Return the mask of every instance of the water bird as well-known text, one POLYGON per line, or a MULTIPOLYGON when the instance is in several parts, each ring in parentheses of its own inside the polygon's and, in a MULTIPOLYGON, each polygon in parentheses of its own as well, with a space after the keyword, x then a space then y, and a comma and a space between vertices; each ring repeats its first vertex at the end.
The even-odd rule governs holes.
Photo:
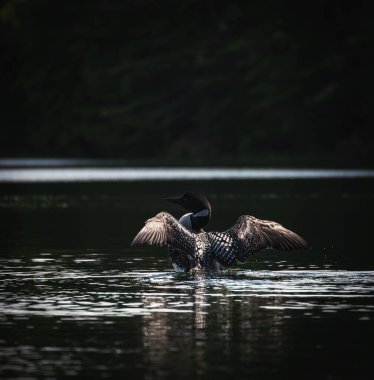
POLYGON ((250 215, 242 215, 231 228, 222 232, 206 232, 202 229, 208 224, 211 216, 211 205, 204 196, 200 194, 186 193, 179 197, 166 198, 166 200, 179 204, 190 212, 182 216, 179 221, 170 214, 164 211, 147 220, 144 226, 132 241, 131 246, 144 245, 169 246, 171 262, 176 271, 188 272, 192 270, 218 270, 222 267, 230 267, 239 262, 244 262, 248 256, 268 248, 285 251, 297 249, 305 249, 308 245, 306 241, 294 232, 273 221, 262 220, 250 215))
MULTIPOLYGON (((207 226, 211 217, 211 205, 204 195, 197 193, 185 192, 182 196, 163 198, 168 201, 182 206, 189 213, 182 215, 179 221, 182 225, 194 233, 200 233, 204 232, 203 228, 207 226)), ((196 264, 191 255, 186 255, 185 252, 170 245, 169 246, 169 260, 174 269, 178 272, 187 272, 193 268, 196 264)), ((214 262, 216 269, 220 269, 218 263, 214 262)))

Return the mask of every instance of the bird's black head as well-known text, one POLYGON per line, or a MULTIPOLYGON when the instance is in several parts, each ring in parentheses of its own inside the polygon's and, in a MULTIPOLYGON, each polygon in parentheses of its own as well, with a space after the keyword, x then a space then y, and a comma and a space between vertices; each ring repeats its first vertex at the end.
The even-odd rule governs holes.
POLYGON ((189 215, 191 225, 194 232, 201 232, 202 229, 206 227, 209 222, 211 215, 211 206, 209 202, 204 195, 196 193, 186 192, 182 196, 178 197, 173 197, 165 198, 168 202, 177 203, 193 215, 189 215))
POLYGON ((209 216, 211 213, 211 207, 209 202, 204 195, 196 193, 186 192, 182 196, 165 198, 168 202, 176 203, 183 207, 186 210, 195 214, 205 209, 209 210, 209 216))

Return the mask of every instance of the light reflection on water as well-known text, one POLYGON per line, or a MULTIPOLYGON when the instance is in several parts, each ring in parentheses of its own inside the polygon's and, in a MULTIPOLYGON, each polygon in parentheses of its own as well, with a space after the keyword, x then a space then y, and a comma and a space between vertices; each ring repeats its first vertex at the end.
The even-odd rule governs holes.
POLYGON ((365 169, 305 169, 241 168, 181 168, 159 167, 155 168, 141 167, 105 168, 100 167, 80 168, 72 167, 74 168, 55 168, 51 169, 41 168, 0 169, 0 182, 22 183, 25 182, 75 182, 108 181, 159 181, 212 180, 263 180, 286 179, 321 179, 374 178, 374 170, 365 169))
MULTIPOLYGON (((4 271, 1 277, 0 288, 2 294, 0 307, 2 315, 17 315, 83 317, 113 317, 145 315, 152 313, 194 313, 196 304, 200 305, 200 312, 206 313, 206 307, 225 301, 244 302, 255 299, 262 303, 260 308, 284 310, 293 309, 315 311, 318 315, 321 311, 348 310, 358 312, 358 316, 372 317, 373 305, 359 303, 360 301, 374 298, 374 271, 315 270, 226 270, 216 274, 179 274, 172 272, 164 272, 137 270, 121 273, 104 275, 87 270, 57 267, 52 264, 55 258, 34 258, 22 268, 17 268, 13 259, 9 259, 12 266, 2 260, 4 271), (196 297, 203 299, 202 303, 196 297)), ((68 261, 60 258, 59 263, 69 262, 75 265, 100 264, 101 257, 91 258, 85 256, 68 261)))
POLYGON ((6 364, 2 369, 4 377, 25 374, 30 378, 50 377, 93 376, 92 370, 99 371, 102 376, 117 376, 123 371, 146 378, 154 376, 175 375, 182 370, 189 376, 211 375, 220 367, 218 378, 234 371, 226 364, 235 340, 238 350, 236 358, 229 361, 241 366, 249 361, 254 367, 239 370, 246 375, 259 371, 266 377, 277 373, 283 357, 279 350, 286 347, 290 331, 299 319, 322 320, 330 321, 333 316, 363 323, 374 318, 374 271, 324 270, 320 268, 301 270, 228 270, 214 274, 183 274, 158 270, 153 257, 146 258, 113 254, 72 254, 51 252, 36 257, 2 258, 0 263, 4 269, 0 278, 0 323, 7 333, 0 342, 6 364), (262 362, 269 361, 278 365, 278 370, 260 367, 262 362), (123 273, 118 269, 123 260, 131 264, 123 273), (106 266, 103 275, 102 267, 105 260, 115 262, 112 268, 106 266), (26 331, 31 340, 19 344, 26 331), (170 368, 170 360, 178 360, 174 370, 170 368), (135 365, 140 360, 143 364, 135 365))

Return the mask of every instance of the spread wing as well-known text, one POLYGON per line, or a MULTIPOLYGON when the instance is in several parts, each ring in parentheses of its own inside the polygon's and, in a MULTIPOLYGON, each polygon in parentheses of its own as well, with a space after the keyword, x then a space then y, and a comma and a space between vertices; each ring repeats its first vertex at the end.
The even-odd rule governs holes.
POLYGON ((144 226, 134 238, 131 244, 132 246, 139 245, 156 245, 161 246, 168 245, 187 252, 191 251, 193 252, 195 241, 193 234, 180 224, 173 216, 166 212, 161 212, 154 217, 147 220, 144 226))
POLYGON ((289 230, 276 222, 258 219, 252 216, 246 215, 241 216, 233 227, 226 231, 221 233, 214 232, 208 234, 212 249, 212 253, 222 265, 230 266, 236 263, 236 261, 244 261, 248 256, 266 248, 270 248, 287 251, 288 250, 307 248, 307 242, 297 234, 289 230))

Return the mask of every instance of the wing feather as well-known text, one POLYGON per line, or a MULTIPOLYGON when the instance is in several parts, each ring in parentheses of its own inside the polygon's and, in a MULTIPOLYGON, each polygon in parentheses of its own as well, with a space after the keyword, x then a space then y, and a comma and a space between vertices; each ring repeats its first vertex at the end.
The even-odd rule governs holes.
POLYGON ((154 245, 161 246, 168 245, 187 252, 193 252, 195 241, 193 234, 177 221, 173 216, 166 212, 161 212, 154 217, 147 220, 144 226, 134 238, 131 244, 132 246, 139 245, 154 245))
POLYGON ((286 228, 280 224, 272 221, 258 219, 252 216, 244 215, 238 218, 238 222, 230 229, 227 232, 238 237, 240 241, 241 248, 246 256, 267 248, 271 248, 285 251, 297 249, 304 249, 308 247, 307 243, 304 239, 294 232, 286 228))
POLYGON ((306 241, 294 232, 273 221, 262 220, 248 215, 244 215, 239 217, 235 225, 227 231, 220 233, 213 232, 208 234, 211 242, 212 254, 222 265, 230 266, 236 263, 236 261, 244 261, 250 255, 264 249, 269 248, 286 251, 297 249, 305 249, 308 245, 306 241))
POLYGON ((131 244, 132 246, 139 245, 155 245, 162 246, 167 244, 167 236, 168 228, 166 218, 159 214, 154 217, 147 220, 145 225, 134 238, 131 244))

